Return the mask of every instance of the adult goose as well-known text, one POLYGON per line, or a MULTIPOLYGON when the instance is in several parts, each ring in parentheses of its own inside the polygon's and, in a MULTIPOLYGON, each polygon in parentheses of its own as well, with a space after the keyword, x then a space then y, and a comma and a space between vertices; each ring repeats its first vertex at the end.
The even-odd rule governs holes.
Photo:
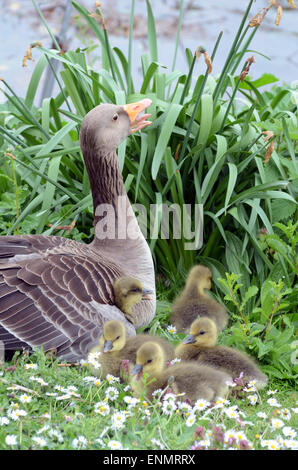
POLYGON ((36 235, 6 236, 0 237, 0 341, 4 342, 5 351, 43 347, 44 351, 55 350, 57 356, 65 360, 75 361, 86 356, 91 344, 99 340, 105 320, 120 320, 125 325, 127 336, 135 335, 135 329, 148 324, 155 314, 155 280, 153 262, 149 248, 140 229, 125 190, 116 152, 116 148, 128 135, 149 125, 148 114, 140 114, 152 103, 148 98, 138 102, 122 106, 110 104, 101 104, 90 111, 83 120, 80 132, 80 144, 89 178, 93 199, 95 235, 91 244, 87 245, 63 237, 36 235), (124 313, 114 304, 113 282, 122 275, 135 277, 153 292, 151 300, 142 301, 133 307, 134 326, 126 319, 124 313))

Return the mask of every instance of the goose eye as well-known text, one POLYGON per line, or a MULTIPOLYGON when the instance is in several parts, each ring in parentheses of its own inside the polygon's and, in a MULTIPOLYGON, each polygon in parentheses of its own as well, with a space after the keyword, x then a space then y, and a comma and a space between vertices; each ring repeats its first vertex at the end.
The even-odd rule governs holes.
POLYGON ((112 119, 115 121, 117 121, 119 116, 118 116, 117 112, 116 114, 114 114, 112 119))
POLYGON ((139 290, 138 288, 134 288, 129 291, 135 293, 140 291, 139 290))
POLYGON ((152 361, 152 359, 147 360, 147 363, 151 363, 152 361))
POLYGON ((116 340, 119 340, 120 339, 120 335, 116 337, 116 340))
POLYGON ((202 331, 198 334, 202 335, 205 334, 205 331, 202 331))

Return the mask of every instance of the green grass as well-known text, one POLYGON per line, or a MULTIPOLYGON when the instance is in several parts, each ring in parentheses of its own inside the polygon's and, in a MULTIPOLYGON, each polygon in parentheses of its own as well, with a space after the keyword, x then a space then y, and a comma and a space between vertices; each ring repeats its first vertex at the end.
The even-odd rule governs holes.
POLYGON ((114 448, 110 441, 117 441, 126 450, 150 449, 189 450, 195 441, 199 441, 203 438, 195 437, 195 429, 200 425, 204 430, 205 439, 211 440, 208 448, 239 448, 240 444, 238 440, 232 445, 214 442, 214 428, 218 425, 223 432, 231 431, 242 433, 242 440, 247 441, 251 449, 261 449, 263 440, 273 440, 272 445, 285 448, 285 444, 277 441, 279 436, 290 439, 283 434, 282 429, 273 429, 271 420, 277 418, 293 430, 297 423, 293 408, 297 408, 297 395, 291 388, 279 381, 272 381, 267 388, 258 394, 258 404, 250 405, 248 397, 254 393, 243 392, 243 398, 228 397, 229 402, 221 408, 214 408, 197 411, 192 425, 188 425, 189 416, 193 414, 190 409, 182 410, 175 409, 167 415, 160 400, 156 399, 152 404, 141 401, 131 408, 123 398, 131 396, 131 391, 126 389, 126 385, 117 383, 113 384, 107 380, 100 381, 95 376, 93 383, 84 381, 90 374, 86 367, 60 367, 56 361, 47 360, 41 351, 29 357, 19 356, 12 370, 11 364, 4 364, 1 370, 0 381, 0 418, 8 417, 9 423, 0 425, 0 449, 72 449, 76 448, 105 449, 114 448), (117 396, 115 400, 105 398, 108 387, 115 387, 117 396), (126 419, 118 429, 113 426, 113 417, 120 414, 121 419, 126 419), (105 408, 109 407, 106 416, 98 413, 98 402, 104 402, 105 408), (17 445, 10 445, 5 443, 6 435, 15 436, 17 445), (24 410, 27 414, 15 420, 11 417, 16 410, 24 410), (272 397, 276 399, 277 405, 271 405, 266 401, 272 397), (26 364, 37 364, 37 369, 26 369, 26 364), (30 402, 22 403, 24 395, 31 398, 30 402), (273 396, 267 394, 270 389, 277 391, 273 396), (266 414, 264 418, 256 415, 261 411, 266 414), (231 417, 235 412, 232 406, 236 406, 237 417, 231 417), (161 444, 156 444, 152 439, 158 440, 161 444), (291 417, 287 420, 284 413, 291 417), (37 379, 43 379, 43 385, 37 379), (42 439, 37 442, 35 438, 42 439))

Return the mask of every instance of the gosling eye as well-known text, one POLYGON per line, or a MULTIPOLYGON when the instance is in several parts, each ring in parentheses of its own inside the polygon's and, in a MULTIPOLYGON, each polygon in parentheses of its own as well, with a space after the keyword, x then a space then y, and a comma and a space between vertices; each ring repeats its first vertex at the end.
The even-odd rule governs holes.
POLYGON ((148 359, 147 362, 147 363, 151 363, 152 361, 152 359, 148 359))
POLYGON ((119 340, 120 339, 120 335, 116 337, 116 340, 119 340))
POLYGON ((139 288, 132 288, 130 291, 130 292, 135 293, 139 292, 140 291, 139 288))
POLYGON ((200 334, 201 335, 205 334, 205 331, 200 331, 199 335, 200 334))
POLYGON ((112 119, 115 121, 117 121, 119 116, 118 115, 117 113, 113 115, 112 119))

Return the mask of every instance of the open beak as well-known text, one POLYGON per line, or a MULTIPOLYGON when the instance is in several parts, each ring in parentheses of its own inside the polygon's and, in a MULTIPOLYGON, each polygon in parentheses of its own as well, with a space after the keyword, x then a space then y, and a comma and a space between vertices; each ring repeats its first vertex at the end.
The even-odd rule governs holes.
POLYGON ((196 342, 196 340, 194 336, 190 334, 190 335, 187 336, 183 341, 184 344, 191 344, 196 342))
POLYGON ((142 300, 152 300, 152 297, 150 297, 150 294, 153 294, 153 291, 152 290, 143 288, 142 291, 142 300))
POLYGON ((108 352, 112 350, 113 346, 113 345, 112 341, 106 340, 104 343, 103 352, 108 352))
POLYGON ((151 124, 153 122, 145 120, 152 114, 142 114, 140 117, 139 114, 151 105, 152 101, 146 98, 134 103, 123 105, 123 108, 127 113, 130 119, 131 126, 130 133, 133 133, 151 124))

